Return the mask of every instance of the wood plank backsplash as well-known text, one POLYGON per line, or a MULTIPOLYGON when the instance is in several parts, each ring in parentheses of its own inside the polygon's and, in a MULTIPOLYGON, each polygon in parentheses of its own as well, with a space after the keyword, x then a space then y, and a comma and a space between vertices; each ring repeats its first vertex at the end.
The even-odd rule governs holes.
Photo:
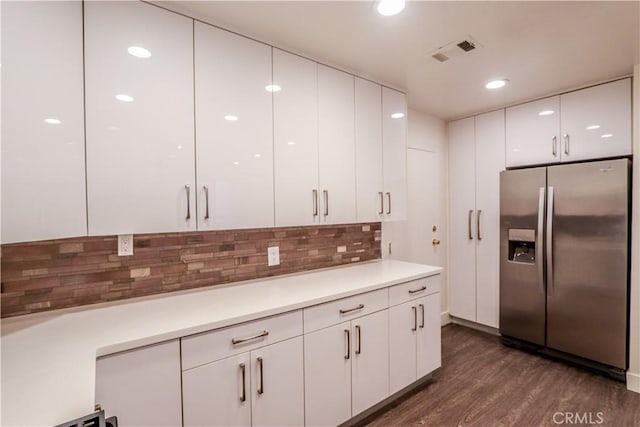
POLYGON ((134 254, 130 256, 117 256, 117 236, 75 238, 1 245, 1 316, 6 317, 195 288, 335 266, 380 258, 381 223, 363 223, 362 224, 272 228, 176 233, 134 235, 134 254), (269 246, 280 246, 280 266, 267 267, 267 250, 269 246))

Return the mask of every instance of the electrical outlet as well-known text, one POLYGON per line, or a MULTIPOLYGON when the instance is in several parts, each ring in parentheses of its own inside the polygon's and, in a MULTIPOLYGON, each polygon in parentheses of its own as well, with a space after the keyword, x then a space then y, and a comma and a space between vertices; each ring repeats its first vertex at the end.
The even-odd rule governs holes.
POLYGON ((278 245, 274 247, 268 247, 268 266, 275 266, 280 264, 279 249, 278 245))
POLYGON ((130 233, 129 235, 118 235, 118 256, 129 256, 133 255, 133 237, 130 233))

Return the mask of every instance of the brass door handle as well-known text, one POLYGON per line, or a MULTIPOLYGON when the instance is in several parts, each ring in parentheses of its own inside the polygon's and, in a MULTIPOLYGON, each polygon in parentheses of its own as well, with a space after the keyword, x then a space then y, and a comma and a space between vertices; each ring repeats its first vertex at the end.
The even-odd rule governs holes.
POLYGON ((433 238, 435 239, 432 240, 432 244, 435 246, 440 244, 442 242, 438 239, 433 238))

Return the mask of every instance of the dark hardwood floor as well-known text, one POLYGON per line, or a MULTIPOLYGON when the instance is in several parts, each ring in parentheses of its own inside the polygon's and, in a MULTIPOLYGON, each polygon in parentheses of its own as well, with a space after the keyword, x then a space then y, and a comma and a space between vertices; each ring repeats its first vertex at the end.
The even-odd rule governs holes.
POLYGON ((408 395, 364 421, 367 426, 542 426, 600 425, 620 427, 627 426, 640 426, 640 395, 627 390, 625 385, 589 371, 501 345, 498 337, 457 325, 448 325, 442 329, 442 366, 424 387, 408 395))

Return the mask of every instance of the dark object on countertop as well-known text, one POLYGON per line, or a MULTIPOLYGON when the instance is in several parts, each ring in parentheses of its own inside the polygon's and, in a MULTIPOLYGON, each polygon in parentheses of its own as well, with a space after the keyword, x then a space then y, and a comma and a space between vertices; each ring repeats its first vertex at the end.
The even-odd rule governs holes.
POLYGON ((105 419, 104 410, 98 410, 93 413, 76 419, 71 421, 60 424, 55 427, 118 427, 117 417, 113 416, 105 419))

